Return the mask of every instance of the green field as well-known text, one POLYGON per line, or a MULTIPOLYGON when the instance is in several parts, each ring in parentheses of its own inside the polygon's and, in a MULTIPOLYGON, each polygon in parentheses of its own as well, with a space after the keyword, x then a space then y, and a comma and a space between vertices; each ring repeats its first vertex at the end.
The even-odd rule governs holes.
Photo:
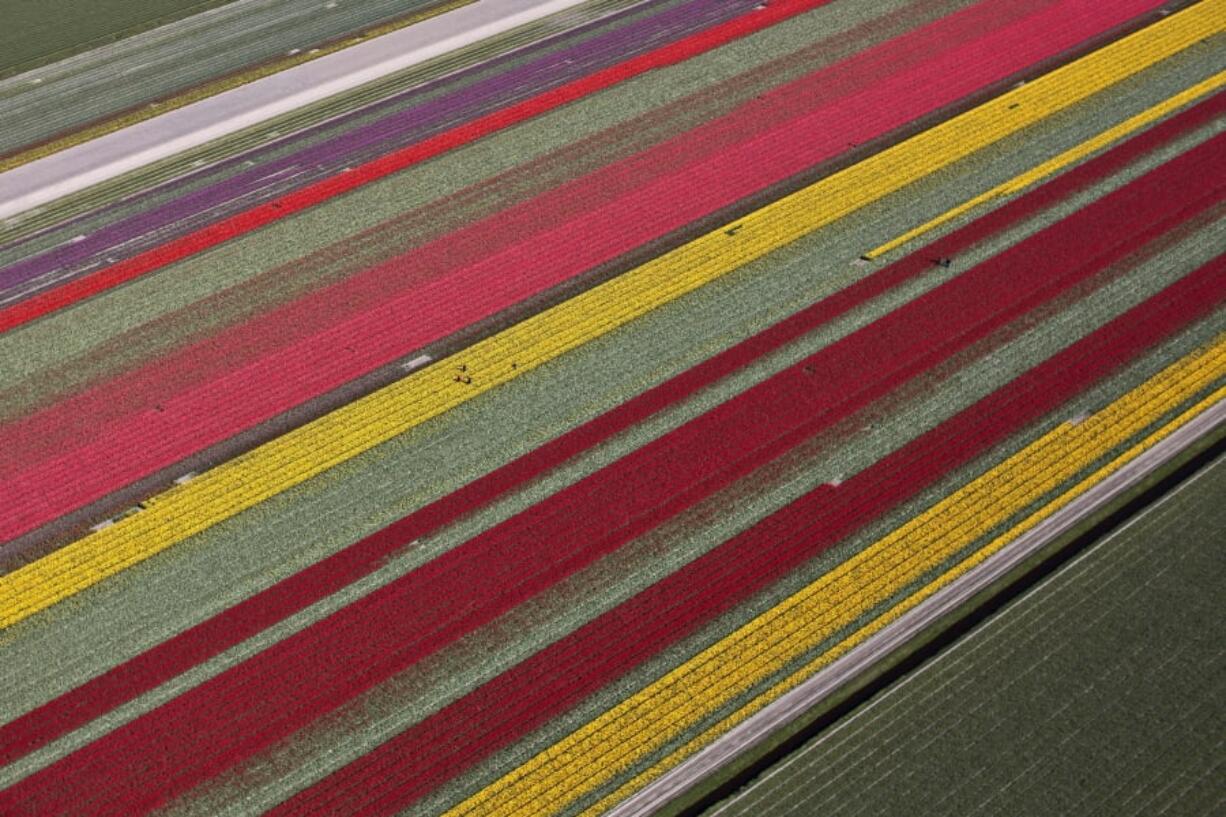
POLYGON ((4 4, 4 25, 0 27, 0 78, 64 58, 104 43, 111 42, 202 11, 227 4, 234 0, 93 0, 83 3, 78 0, 16 0, 4 4))
POLYGON ((708 813, 725 817, 755 814, 1003 814, 1219 814, 1226 796, 1220 784, 1221 737, 1226 726, 1226 627, 1219 608, 1226 589, 1226 562, 1219 537, 1226 526, 1226 459, 1220 458, 1163 501, 1006 608, 932 662, 901 681, 825 736, 817 738, 732 800, 708 813))

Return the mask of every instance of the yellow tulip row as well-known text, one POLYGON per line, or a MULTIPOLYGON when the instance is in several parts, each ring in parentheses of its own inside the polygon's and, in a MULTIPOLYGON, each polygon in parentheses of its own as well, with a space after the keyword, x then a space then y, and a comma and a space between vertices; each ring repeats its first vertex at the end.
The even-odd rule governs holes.
POLYGON ((1222 71, 1147 109, 1025 172, 965 201, 930 220, 865 253, 864 258, 876 259, 897 248, 968 213, 972 210, 996 199, 1014 195, 1075 164, 1187 105, 1217 90, 1226 85, 1226 71, 1222 71))
POLYGON ((1226 26, 1226 0, 1207 0, 962 114, 659 257, 631 271, 259 447, 147 502, 145 509, 86 536, 0 579, 0 628, 8 627, 231 517, 359 455, 488 390, 494 388, 754 260, 1078 102, 1182 50, 1226 26))
MULTIPOLYGON (((449 811, 447 817, 555 812, 600 789, 719 710, 784 671, 816 646, 845 632, 858 619, 932 572, 1012 517, 1078 475, 1106 453, 1142 433, 1149 426, 1226 376, 1226 338, 1224 334, 1209 346, 1191 354, 1084 421, 1059 426, 788 599, 753 620, 449 811)), ((617 789, 589 811, 599 814, 777 697, 1042 520, 1217 400, 1226 398, 1223 387, 1158 432, 898 604, 719 723, 617 789)))

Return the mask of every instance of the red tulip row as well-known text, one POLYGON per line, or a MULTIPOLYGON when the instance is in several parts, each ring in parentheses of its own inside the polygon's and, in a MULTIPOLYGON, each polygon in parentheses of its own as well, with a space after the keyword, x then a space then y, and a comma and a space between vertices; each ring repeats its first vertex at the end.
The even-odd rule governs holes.
POLYGON ((1022 315, 1041 306, 1219 200, 1226 159, 1223 136, 1198 147, 915 300, 557 494, 30 777, 1 796, 38 804, 42 813, 94 813, 120 803, 125 813, 139 813, 237 764, 609 552, 734 481, 1022 315))
POLYGON ((0 509, 0 538, 14 538, 389 363, 843 152, 848 144, 869 141, 1068 48, 1134 14, 1153 0, 1114 0, 1109 11, 1089 0, 1062 0, 1023 16, 1018 0, 992 0, 794 82, 711 123, 250 321, 66 400, 0 430, 0 492, 12 500, 0 509), (999 6, 1022 18, 991 28, 999 6), (957 43, 937 50, 935 43, 957 43))
POLYGON ((0 765, 6 765, 212 657, 369 574, 406 543, 421 539, 553 468, 856 307, 925 272, 933 256, 954 258, 971 246, 1018 223, 1226 112, 1226 94, 1217 95, 936 241, 932 245, 881 270, 477 480, 355 544, 182 633, 0 728, 0 765))

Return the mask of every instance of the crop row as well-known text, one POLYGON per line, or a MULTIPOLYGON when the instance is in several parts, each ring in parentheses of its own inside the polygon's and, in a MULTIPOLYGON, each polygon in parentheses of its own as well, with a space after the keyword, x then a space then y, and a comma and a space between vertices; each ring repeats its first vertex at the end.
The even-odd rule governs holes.
POLYGON ((254 596, 0 728, 0 764, 6 764, 194 666, 370 573, 393 551, 432 532, 578 454, 808 332, 924 272, 931 256, 950 257, 1098 180, 1201 123, 1221 109, 1226 98, 1215 98, 1120 146, 937 241, 922 253, 900 260, 703 363, 429 505, 364 540, 254 596))
MULTIPOLYGON (((521 738, 719 614, 726 611, 848 535, 1066 401, 1182 327, 1211 311, 1226 298, 1226 260, 1220 259, 1067 348, 1005 387, 836 487, 824 485, 599 618, 294 797, 270 813, 278 816, 326 813, 393 814, 482 759, 521 738)), ((705 688, 731 685, 728 674, 706 667, 684 675, 695 685, 669 700, 669 682, 660 696, 637 699, 627 712, 617 710, 593 732, 580 731, 545 754, 544 763, 564 771, 536 786, 529 767, 508 774, 502 788, 524 781, 522 793, 538 811, 547 812, 551 799, 575 796, 599 768, 614 772, 628 767, 637 737, 645 749, 700 713, 705 688)), ((1208 371, 1200 369, 1198 383, 1210 383, 1222 373, 1223 355, 1218 347, 1208 371)), ((852 592, 882 579, 870 571, 846 585, 852 592)), ((733 667, 748 663, 742 654, 729 663, 733 667)), ((482 803, 479 813, 499 813, 482 803)), ((773 666, 767 652, 763 669, 773 666)))
POLYGON ((1184 14, 1096 53, 1055 74, 1037 80, 765 208, 737 223, 733 236, 718 230, 479 345, 453 360, 457 365, 475 364, 489 380, 468 385, 452 382, 451 366, 435 366, 285 436, 158 498, 149 509, 80 541, 0 580, 0 589, 7 598, 0 624, 11 624, 92 583, 412 427, 496 383, 504 381, 693 288, 1026 126, 1032 107, 1042 115, 1083 98, 1175 50, 1204 27, 1203 19, 1179 30, 1177 38, 1158 26, 1188 22, 1184 14), (1122 60, 1104 65, 1101 54, 1122 60), (574 314, 585 315, 581 321, 560 320, 574 314), (644 297, 652 284, 660 288, 644 297))
MULTIPOLYGON (((105 384, 9 427, 0 446, 9 465, 1 483, 12 500, 0 514, 0 536, 13 538, 393 361, 844 151, 848 142, 863 143, 1012 74, 1110 26, 1112 16, 1067 0, 1014 24, 979 33, 977 40, 959 28, 964 44, 952 49, 926 51, 924 62, 881 76, 874 70, 894 48, 889 42, 856 59, 865 64, 846 92, 828 101, 820 94, 806 106, 775 104, 769 95, 761 101, 786 115, 773 128, 755 104, 618 164, 265 315, 220 339, 208 339, 127 377, 105 384), (733 131, 737 143, 716 155, 707 154, 728 122, 743 119, 733 131), (102 420, 115 407, 129 404, 117 395, 138 395, 136 411, 102 420), (201 359, 221 367, 210 380, 184 380, 184 372, 208 372, 201 359), (640 183, 631 168, 649 177, 661 163, 669 173, 640 183), (83 415, 95 422, 93 435, 76 433, 83 415), (653 159, 661 150, 683 161, 679 167, 653 159)), ((793 83, 808 89, 842 69, 841 64, 793 83)), ((797 102, 808 97, 786 88, 778 95, 797 102)))
MULTIPOLYGON (((114 766, 114 751, 130 758, 154 745, 161 747, 157 757, 138 765, 139 775, 174 772, 183 787, 227 767, 335 707, 739 477, 907 379, 1045 301, 1196 212, 1192 207, 1167 219, 1172 197, 1202 198, 1215 187, 1217 175, 1204 172, 1216 145, 1208 144, 1190 152, 763 383, 532 508, 466 543, 45 770, 84 781, 95 777, 89 770, 114 766), (571 549, 559 558, 558 542, 571 542, 571 549), (1097 234, 1100 246, 1083 241, 1086 234, 1097 234)), ((152 784, 121 780, 111 772, 108 779, 119 787, 150 791, 152 784)))

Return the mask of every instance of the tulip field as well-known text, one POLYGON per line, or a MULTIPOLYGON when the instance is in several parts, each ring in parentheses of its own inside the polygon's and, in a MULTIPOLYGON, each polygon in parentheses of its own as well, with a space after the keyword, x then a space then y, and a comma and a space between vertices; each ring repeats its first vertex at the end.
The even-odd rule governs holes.
MULTIPOLYGON (((1226 0, 767 0, 593 0, 431 63, 55 201, 0 225, 0 808, 2 815, 634 815, 681 774, 701 794, 706 778, 687 770, 708 750, 994 558, 1211 414, 1226 397, 1226 0)), ((701 802, 705 813, 817 813, 850 789, 822 776, 845 746, 875 764, 874 739, 923 755, 898 708, 874 703, 795 751, 778 775, 701 802)), ((116 111, 0 155, 0 168, 22 166, 131 123, 116 111)), ((344 19, 401 31, 467 4, 389 11, 368 0, 344 19)), ((219 95, 306 62, 237 64, 192 86, 219 95)), ((339 19, 316 35, 323 55, 344 55, 339 19)), ((979 638, 1004 643, 1010 607, 979 638)))

